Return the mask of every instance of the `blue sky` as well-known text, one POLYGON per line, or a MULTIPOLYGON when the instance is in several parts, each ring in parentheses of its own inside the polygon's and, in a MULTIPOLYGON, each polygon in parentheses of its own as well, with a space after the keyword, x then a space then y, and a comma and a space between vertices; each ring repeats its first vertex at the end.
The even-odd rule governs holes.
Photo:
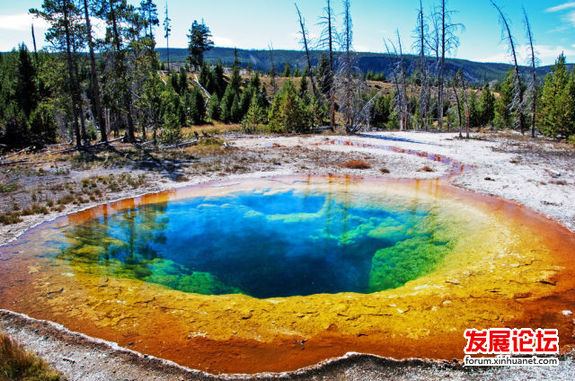
MULTIPOLYGON (((216 46, 247 48, 265 48, 271 44, 276 49, 299 49, 297 15, 292 0, 205 0, 199 1, 169 0, 169 11, 173 26, 171 47, 187 47, 187 32, 194 19, 203 19, 211 29, 216 46)), ((498 0, 510 20, 522 62, 526 64, 527 56, 522 7, 526 8, 531 21, 538 56, 541 64, 552 64, 561 51, 565 52, 568 62, 575 62, 575 0, 498 0)), ((404 47, 411 48, 419 0, 352 0, 352 14, 354 25, 354 45, 357 51, 385 52, 384 39, 393 38, 397 28, 402 36, 404 47)), ((487 0, 448 0, 449 7, 457 12, 452 15, 453 21, 464 24, 466 29, 459 33, 460 47, 450 56, 460 58, 488 62, 511 62, 505 44, 501 38, 501 31, 496 12, 487 0)), ((0 0, 0 51, 10 50, 22 41, 31 46, 30 28, 31 16, 27 15, 27 9, 41 6, 42 0, 28 0, 12 1, 0 0)), ((318 37, 320 29, 317 23, 325 2, 324 0, 298 0, 299 5, 306 20, 312 37, 318 37)), ((35 20, 36 36, 42 45, 44 29, 41 21, 35 20)), ((424 8, 428 14, 439 1, 423 0, 424 8)), ((165 0, 157 1, 162 21, 165 5, 165 0)), ((332 2, 339 17, 341 10, 341 0, 332 2)), ((165 46, 161 31, 157 30, 158 46, 165 46)))

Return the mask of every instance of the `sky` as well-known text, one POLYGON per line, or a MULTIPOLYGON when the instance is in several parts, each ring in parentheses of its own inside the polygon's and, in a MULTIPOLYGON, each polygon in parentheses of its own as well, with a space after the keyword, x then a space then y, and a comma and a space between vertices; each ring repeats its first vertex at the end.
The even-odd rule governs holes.
MULTIPOLYGON (((262 49, 271 46, 275 49, 301 49, 298 32, 299 26, 293 0, 169 0, 169 16, 172 21, 171 47, 186 47, 188 30, 195 19, 204 21, 212 31, 215 46, 248 49, 262 49)), ((531 23, 537 57, 541 65, 553 64, 559 54, 564 51, 568 62, 575 62, 575 1, 563 0, 498 0, 499 4, 511 22, 511 27, 522 64, 528 64, 528 47, 523 18, 523 6, 527 12, 531 23)), ((354 47, 356 51, 386 52, 385 41, 393 39, 398 30, 405 50, 414 52, 414 32, 420 0, 351 0, 351 11, 354 27, 354 47)), ((454 11, 452 21, 463 24, 465 28, 458 33, 460 44, 459 48, 451 53, 450 57, 486 62, 511 63, 506 43, 502 38, 501 28, 496 11, 488 0, 447 0, 448 8, 454 11)), ((39 47, 46 46, 43 37, 47 25, 28 14, 28 9, 40 7, 43 0, 24 0, 14 1, 0 0, 0 51, 8 51, 23 42, 32 47, 30 26, 33 22, 39 47)), ((321 31, 319 21, 326 0, 297 0, 313 40, 317 40, 321 31)), ((429 15, 440 0, 423 0, 424 12, 429 15)), ((339 23, 341 23, 342 0, 331 0, 339 23)), ((166 0, 156 0, 160 15, 160 23, 164 18, 166 0)), ((166 46, 160 27, 156 32, 158 47, 166 46)))

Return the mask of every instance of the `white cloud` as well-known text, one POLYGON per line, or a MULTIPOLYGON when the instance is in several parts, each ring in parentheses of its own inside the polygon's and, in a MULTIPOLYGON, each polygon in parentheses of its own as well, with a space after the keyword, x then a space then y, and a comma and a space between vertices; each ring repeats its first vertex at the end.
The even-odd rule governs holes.
POLYGON ((575 2, 566 2, 568 3, 564 3, 557 6, 551 7, 546 9, 546 12, 556 12, 561 11, 566 9, 575 8, 575 2))
POLYGON ((33 23, 36 29, 46 29, 47 25, 45 21, 41 19, 36 18, 30 14, 24 13, 23 14, 7 15, 0 15, 0 30, 15 31, 29 31, 33 23))
MULTIPOLYGON (((569 47, 545 45, 535 45, 534 47, 536 56, 542 65, 548 65, 553 63, 561 53, 564 53, 569 62, 575 58, 575 50, 569 47)), ((475 58, 478 62, 489 62, 512 63, 512 58, 510 53, 503 52, 491 56, 475 58)), ((516 48, 518 63, 521 65, 529 64, 530 54, 530 49, 529 45, 521 45, 516 48)), ((571 46, 575 48, 575 43, 571 46)))
POLYGON ((213 36, 212 39, 213 40, 216 47, 236 47, 237 45, 233 40, 227 37, 221 36, 213 36))
POLYGON ((574 8, 575 8, 575 2, 568 2, 552 7, 546 9, 545 12, 551 13, 564 11, 569 10, 568 12, 564 13, 561 17, 562 19, 573 26, 575 26, 575 10, 570 10, 574 8))
POLYGON ((575 26, 575 11, 573 11, 569 13, 566 17, 567 20, 570 21, 573 26, 575 26))

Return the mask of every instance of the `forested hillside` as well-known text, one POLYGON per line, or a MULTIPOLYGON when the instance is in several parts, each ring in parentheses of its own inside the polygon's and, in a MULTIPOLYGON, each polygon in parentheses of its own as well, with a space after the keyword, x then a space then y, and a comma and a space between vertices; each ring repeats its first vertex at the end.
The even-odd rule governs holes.
MULTIPOLYGON (((507 71, 513 68, 511 64, 475 62, 461 59, 446 59, 446 72, 452 77, 458 70, 462 70, 468 80, 474 84, 483 84, 484 82, 499 81, 503 80, 507 71)), ((392 78, 395 62, 394 55, 381 53, 357 52, 358 66, 363 73, 371 72, 384 74, 386 78, 392 78)), ((253 69, 267 72, 271 69, 270 52, 266 50, 255 50, 237 49, 238 54, 242 67, 246 67, 249 63, 253 69)), ((273 50, 274 63, 279 67, 283 68, 286 63, 303 70, 307 64, 305 52, 292 50, 273 50)), ((234 60, 234 48, 228 48, 216 47, 205 54, 206 61, 215 64, 221 60, 224 65, 231 66, 234 60)), ((170 48, 170 55, 173 62, 186 63, 188 54, 188 50, 184 48, 170 48)), ((409 76, 417 70, 417 63, 418 57, 413 55, 405 55, 406 68, 409 76)), ((541 81, 553 66, 539 66, 537 70, 537 78, 541 81)), ((310 51, 313 66, 318 64, 322 52, 318 51, 310 51)), ((166 48, 158 48, 159 60, 166 62, 167 53, 166 48)), ((427 57, 427 64, 431 66, 434 62, 435 58, 427 57)), ((521 67, 522 72, 527 72, 529 67, 521 67)), ((568 69, 574 64, 567 64, 568 69)))
MULTIPOLYGON (((237 124, 247 133, 310 133, 322 126, 349 134, 373 128, 449 131, 456 129, 468 138, 472 128, 515 129, 535 137, 538 132, 556 138, 568 138, 575 135, 575 72, 562 54, 553 67, 537 67, 535 49, 531 49, 531 67, 519 66, 515 48, 516 40, 508 28, 502 28, 509 44, 513 65, 479 63, 449 58, 459 44, 458 35, 462 26, 449 20, 454 11, 443 2, 427 17, 421 2, 412 43, 418 55, 408 54, 399 34, 385 41, 389 54, 358 53, 353 50, 353 24, 350 0, 343 1, 344 14, 336 14, 328 0, 321 16, 323 31, 319 39, 312 41, 306 27, 305 17, 296 6, 299 22, 294 25, 302 40, 302 51, 268 50, 239 50, 215 47, 209 25, 194 19, 190 25, 187 50, 170 48, 171 20, 166 9, 163 21, 154 0, 145 0, 136 6, 124 0, 100 1, 44 0, 41 8, 28 11, 50 25, 45 37, 49 46, 37 52, 22 44, 18 50, 0 55, 0 144, 7 149, 63 142, 73 143, 79 149, 90 146, 97 140, 105 144, 111 136, 129 143, 150 143, 156 146, 177 144, 189 138, 181 128, 207 124, 237 124), (157 33, 163 33, 168 44, 160 49, 156 42, 157 33), (106 34, 96 33, 93 25, 105 26, 106 34)), ((493 3, 503 26, 508 25, 508 17, 493 3)), ((532 47, 532 37, 526 13, 525 22, 532 47)))

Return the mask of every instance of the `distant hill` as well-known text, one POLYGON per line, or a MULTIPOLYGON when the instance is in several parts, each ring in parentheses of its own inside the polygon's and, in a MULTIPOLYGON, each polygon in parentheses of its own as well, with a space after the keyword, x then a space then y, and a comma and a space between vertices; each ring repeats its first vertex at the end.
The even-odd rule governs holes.
MULTIPOLYGON (((446 59, 446 73, 448 77, 453 76, 460 68, 468 80, 476 84, 503 79, 507 71, 512 68, 512 65, 499 63, 484 63, 458 59, 446 59)), ((383 73, 391 79, 395 57, 386 54, 376 53, 358 53, 358 66, 365 74, 369 71, 376 73, 383 73)), ((259 71, 269 71, 271 67, 270 62, 270 53, 266 50, 248 50, 238 49, 239 58, 243 67, 250 63, 252 68, 259 71)), ((307 65, 304 51, 284 50, 274 50, 273 54, 276 71, 282 73, 286 62, 290 63, 294 69, 298 65, 302 70, 307 65)), ((221 60, 225 66, 232 66, 234 59, 234 48, 215 48, 205 54, 206 61, 214 64, 221 60)), ((188 54, 187 49, 179 48, 170 48, 170 62, 185 62, 188 54)), ((418 56, 410 55, 405 56, 408 74, 412 73, 416 68, 418 56)), ((550 69, 551 65, 537 68, 537 75, 541 80, 550 69)), ((167 61, 166 48, 157 48, 161 61, 167 61)), ((321 51, 312 51, 312 57, 313 65, 317 64, 321 51)), ((429 64, 433 65, 434 59, 428 58, 429 64)), ((522 70, 529 70, 523 66, 522 70)))

